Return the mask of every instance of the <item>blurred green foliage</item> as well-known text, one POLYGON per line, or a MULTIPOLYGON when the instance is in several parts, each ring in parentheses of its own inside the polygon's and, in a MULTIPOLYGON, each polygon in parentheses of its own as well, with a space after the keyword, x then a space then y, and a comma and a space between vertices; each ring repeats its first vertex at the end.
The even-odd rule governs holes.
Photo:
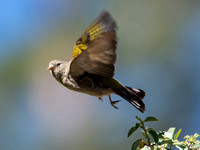
POLYGON ((179 149, 180 150, 190 150, 194 149, 195 150, 199 150, 200 148, 200 141, 196 139, 200 137, 200 135, 196 133, 195 134, 190 136, 188 135, 187 135, 183 138, 186 140, 182 141, 179 141, 178 138, 182 130, 183 129, 179 129, 175 135, 175 127, 172 127, 167 130, 169 131, 159 131, 157 132, 153 129, 145 126, 144 123, 154 121, 158 121, 158 119, 154 117, 148 117, 144 120, 143 120, 137 116, 136 115, 136 119, 139 120, 139 123, 135 123, 137 124, 131 128, 128 133, 128 137, 129 137, 138 129, 142 129, 142 132, 143 138, 135 140, 133 144, 132 145, 132 150, 172 150, 173 147, 175 147, 179 149))

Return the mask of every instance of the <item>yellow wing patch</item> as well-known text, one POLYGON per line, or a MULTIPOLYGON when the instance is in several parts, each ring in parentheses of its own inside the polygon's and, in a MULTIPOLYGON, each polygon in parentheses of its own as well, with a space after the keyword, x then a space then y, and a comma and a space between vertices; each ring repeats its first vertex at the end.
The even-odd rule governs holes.
POLYGON ((104 28, 99 24, 96 24, 96 21, 95 23, 91 25, 81 37, 82 38, 79 38, 73 48, 73 58, 77 57, 83 50, 86 50, 90 42, 100 37, 103 32, 105 32, 104 28))
POLYGON ((87 45, 83 44, 76 44, 75 46, 74 44, 73 51, 73 58, 77 57, 82 51, 87 49, 87 45))
POLYGON ((98 24, 93 27, 89 29, 88 29, 87 33, 88 32, 90 37, 90 41, 96 40, 95 39, 100 37, 101 33, 105 32, 104 31, 103 27, 99 24, 98 24))

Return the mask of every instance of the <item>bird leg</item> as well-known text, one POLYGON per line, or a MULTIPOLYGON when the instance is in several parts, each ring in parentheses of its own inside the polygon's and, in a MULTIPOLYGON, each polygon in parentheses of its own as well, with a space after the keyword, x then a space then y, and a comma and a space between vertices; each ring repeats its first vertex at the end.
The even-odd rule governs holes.
POLYGON ((109 96, 109 98, 111 105, 116 109, 120 109, 114 105, 120 101, 122 100, 112 101, 110 94, 109 96))
POLYGON ((102 97, 98 97, 99 100, 102 101, 103 101, 102 97))

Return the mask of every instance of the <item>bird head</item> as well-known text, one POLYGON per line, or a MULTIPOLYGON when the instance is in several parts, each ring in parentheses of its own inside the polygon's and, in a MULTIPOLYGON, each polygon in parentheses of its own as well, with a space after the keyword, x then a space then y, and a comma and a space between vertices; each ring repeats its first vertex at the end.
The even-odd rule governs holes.
POLYGON ((68 62, 59 60, 53 60, 49 62, 48 71, 49 69, 52 74, 57 80, 62 78, 63 75, 65 75, 67 70, 65 69, 69 68, 66 66, 68 66, 68 62))

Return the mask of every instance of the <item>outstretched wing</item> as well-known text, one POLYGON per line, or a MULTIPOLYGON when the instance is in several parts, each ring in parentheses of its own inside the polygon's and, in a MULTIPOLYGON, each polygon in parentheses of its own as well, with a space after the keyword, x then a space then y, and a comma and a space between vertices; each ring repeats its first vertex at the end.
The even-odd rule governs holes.
POLYGON ((104 11, 103 11, 99 17, 88 27, 84 33, 76 42, 73 48, 73 58, 77 57, 81 52, 87 49, 91 42, 100 37, 102 33, 110 31, 115 30, 116 26, 115 22, 109 13, 110 12, 104 11))
POLYGON ((78 77, 84 73, 85 72, 92 73, 90 74, 95 74, 107 77, 112 77, 114 74, 114 68, 115 70, 114 64, 116 60, 116 34, 115 32, 116 28, 116 24, 114 20, 109 13, 110 12, 104 11, 98 18, 85 32, 77 41, 74 47, 73 52, 73 59, 71 63, 70 70, 70 75, 75 76, 73 77, 78 77))

